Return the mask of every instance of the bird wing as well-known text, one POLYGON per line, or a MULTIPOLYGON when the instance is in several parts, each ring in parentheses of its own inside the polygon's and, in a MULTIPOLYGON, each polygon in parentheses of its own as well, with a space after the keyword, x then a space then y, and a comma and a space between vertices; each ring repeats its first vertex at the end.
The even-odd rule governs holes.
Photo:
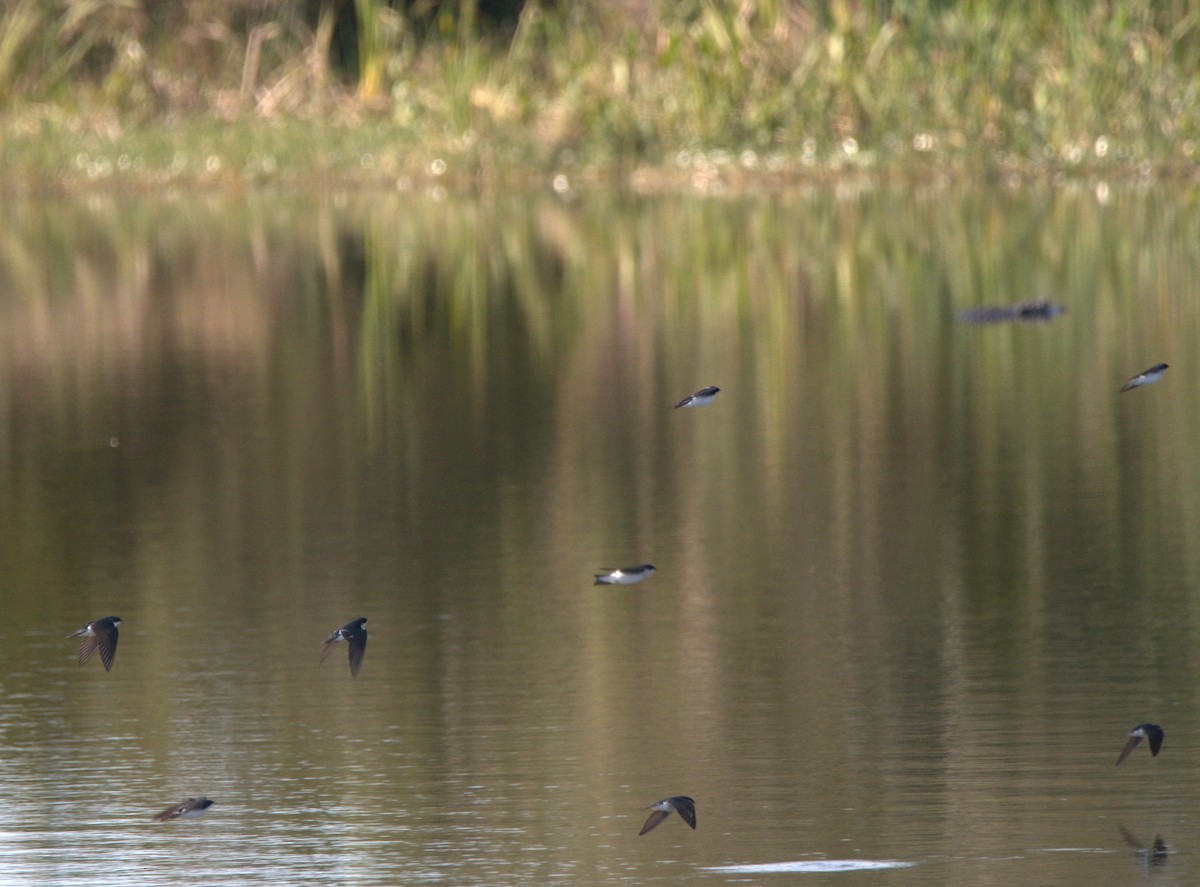
POLYGON ((1142 741, 1142 737, 1138 735, 1131 735, 1119 756, 1116 764, 1118 767, 1142 741))
POLYGON ((319 662, 323 663, 336 646, 339 640, 339 632, 335 632, 330 637, 324 641, 324 645, 319 662))
POLYGON ((679 814, 692 829, 696 829, 696 813, 694 801, 689 797, 675 797, 670 800, 679 814))
POLYGON ((189 799, 179 804, 173 805, 152 817, 157 821, 165 821, 177 818, 186 810, 189 804, 194 799, 189 799))
POLYGON ((646 834, 657 826, 666 818, 670 815, 670 811, 666 810, 654 809, 648 817, 639 833, 639 836, 646 834))
POLYGON ((97 638, 93 635, 83 636, 80 647, 78 657, 78 665, 83 666, 93 656, 97 649, 97 638))
POLYGON ((1162 745, 1164 737, 1164 732, 1159 728, 1151 729, 1147 728, 1149 743, 1152 756, 1157 756, 1162 745))
POLYGON ((111 671, 118 641, 118 629, 113 625, 112 627, 96 631, 94 639, 106 671, 111 671))
POLYGON ((350 637, 349 642, 349 663, 352 677, 357 677, 363 661, 367 639, 367 634, 364 630, 350 637))

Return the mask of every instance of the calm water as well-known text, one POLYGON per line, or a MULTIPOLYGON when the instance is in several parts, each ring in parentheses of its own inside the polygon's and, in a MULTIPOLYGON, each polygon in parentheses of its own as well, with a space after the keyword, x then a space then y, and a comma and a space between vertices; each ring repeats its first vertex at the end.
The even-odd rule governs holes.
POLYGON ((0 654, 0 884, 439 884, 1188 885, 1200 882, 1200 247, 1197 193, 1080 190, 807 192, 767 199, 445 199, 437 195, 43 200, 0 204, 0 578, 7 628, 0 654), (1041 297, 1068 309, 1048 324, 965 326, 952 320, 961 309, 1041 297), (110 613, 124 618, 115 668, 76 667, 76 627, 110 613), (322 638, 353 617, 369 617, 366 663, 355 681, 342 650, 318 667, 322 638), (639 838, 646 805, 675 793, 697 798, 698 830, 675 817, 639 838), (1150 720, 1165 726, 1166 745, 1113 767, 1128 728, 1150 720), (659 567, 644 585, 593 587, 596 569, 643 562, 659 567), (201 793, 217 801, 204 819, 157 824, 152 813, 201 793), (1172 365, 1160 384, 1117 395, 1125 378, 1162 360, 1172 365), (675 411, 669 405, 705 384, 723 388, 711 406, 675 411))

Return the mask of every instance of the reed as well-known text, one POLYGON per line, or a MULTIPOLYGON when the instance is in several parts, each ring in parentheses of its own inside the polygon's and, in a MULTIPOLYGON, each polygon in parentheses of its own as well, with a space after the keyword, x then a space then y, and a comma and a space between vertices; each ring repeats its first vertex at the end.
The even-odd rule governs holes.
POLYGON ((475 0, 398 11, 382 0, 356 0, 357 65, 332 78, 298 76, 329 39, 332 1, 320 26, 306 27, 299 2, 274 6, 283 24, 249 82, 238 59, 264 21, 251 15, 252 4, 195 4, 159 22, 130 0, 15 0, 0 20, 0 129, 14 157, 27 157, 36 173, 40 147, 20 144, 29 132, 42 142, 78 139, 80 130, 109 132, 106 153, 129 155, 154 138, 162 120, 187 116, 202 133, 205 121, 235 124, 226 169, 244 166, 237 144, 278 140, 277 174, 300 174, 313 157, 349 178, 422 174, 440 157, 454 174, 492 178, 641 171, 645 178, 734 183, 771 171, 805 176, 859 170, 927 174, 1045 175, 1109 172, 1190 176, 1200 138, 1200 0, 1068 2, 1000 10, 983 0, 797 4, 774 0, 702 0, 526 3, 513 24, 485 23, 475 0), (315 149, 288 156, 289 128, 309 132, 315 149), (371 156, 369 165, 336 147, 343 140, 371 156), (232 106, 227 97, 250 89, 251 97, 232 106))

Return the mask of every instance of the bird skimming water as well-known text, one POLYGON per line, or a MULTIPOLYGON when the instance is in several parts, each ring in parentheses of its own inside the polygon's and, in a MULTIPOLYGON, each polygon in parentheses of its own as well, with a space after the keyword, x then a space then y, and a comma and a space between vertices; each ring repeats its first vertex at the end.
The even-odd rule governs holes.
POLYGON ((683 796, 674 796, 662 800, 648 807, 652 812, 645 822, 638 836, 646 834, 657 826, 673 812, 677 812, 680 816, 692 829, 696 829, 696 815, 695 802, 691 797, 683 796))
POLYGON ((636 566, 626 567, 617 569, 601 568, 606 571, 595 575, 595 585, 626 585, 633 584, 643 581, 656 571, 656 567, 650 563, 636 566))
POLYGON ((1159 381, 1163 376, 1169 365, 1165 363, 1160 363, 1131 378, 1120 388, 1120 392, 1124 392, 1131 389, 1159 381))
POLYGON ((1137 726, 1128 732, 1128 740, 1120 754, 1116 763, 1118 767, 1144 739, 1148 740, 1152 756, 1157 756, 1162 745, 1164 737, 1164 732, 1162 728, 1154 724, 1147 723, 1137 726))
POLYGON ((117 616, 110 616, 89 623, 67 637, 82 637, 78 658, 78 665, 82 667, 99 650, 102 662, 106 671, 111 671, 118 641, 118 624, 123 621, 117 616))
POLYGON ((196 818, 204 814, 214 802, 204 797, 198 798, 188 798, 179 804, 169 807, 153 817, 157 821, 162 822, 184 818, 196 818))
POLYGON ((359 618, 334 631, 326 638, 320 660, 322 664, 338 643, 342 641, 348 642, 349 648, 349 665, 352 676, 356 677, 361 667, 367 642, 367 633, 363 626, 368 619, 359 618))
POLYGON ((696 407, 705 405, 711 402, 720 391, 719 387, 711 386, 701 389, 685 397, 675 404, 673 408, 676 409, 687 407, 696 407))

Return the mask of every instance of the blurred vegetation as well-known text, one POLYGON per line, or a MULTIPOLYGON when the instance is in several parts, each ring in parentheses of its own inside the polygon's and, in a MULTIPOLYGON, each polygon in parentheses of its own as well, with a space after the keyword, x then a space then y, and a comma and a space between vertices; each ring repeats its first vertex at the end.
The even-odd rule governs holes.
MULTIPOLYGON (((123 612, 137 628, 124 652, 123 731, 105 731, 104 755, 134 748, 133 770, 176 779, 180 726, 205 720, 214 685, 222 714, 199 744, 226 750, 230 719, 264 738, 200 760, 230 785, 302 764, 306 779, 343 778, 349 756, 374 772, 403 763, 406 786, 444 785, 401 795, 409 821, 443 821, 459 790, 443 778, 470 767, 511 780, 512 760, 563 761, 576 785, 593 769, 602 781, 654 741, 653 717, 684 726, 706 760, 725 762, 714 786, 822 778, 821 794, 890 816, 915 792, 941 816, 947 798, 978 819, 1003 793, 1028 790, 1030 774, 992 766, 998 732, 1032 715, 1015 740, 1035 753, 1083 675, 1101 675, 1099 733, 1141 699, 1192 699, 1200 580, 1200 393, 1188 364, 1200 331, 1193 288, 1200 271, 1194 190, 1090 187, 795 189, 769 200, 507 194, 484 200, 379 193, 134 196, 102 193, 0 202, 0 492, 9 510, 0 548, 12 625, 52 627, 77 612, 123 612), (295 734, 336 714, 311 704, 318 635, 296 648, 324 612, 360 607, 386 626, 370 662, 374 694, 348 746, 341 728, 295 734), (899 739, 902 756, 932 739, 968 758, 901 796, 877 752, 899 739), (588 595, 590 570, 624 551, 661 563, 658 584, 620 599, 588 595), (1052 324, 976 327, 951 322, 958 309, 1038 296, 1069 306, 1052 324), (802 757, 806 726, 822 719, 854 744, 832 745, 818 767, 802 757), (1177 373, 1143 393, 1118 395, 1121 380, 1161 358, 1177 373), (725 391, 706 411, 672 412, 676 397, 710 381, 725 391), (703 668, 647 680, 649 647, 703 668), (744 722, 773 737, 746 755, 723 754, 744 722), (257 648, 225 625, 272 624, 257 648), (230 667, 270 662, 254 680, 227 680, 230 667)), ((46 739, 74 754, 84 705, 34 661, 74 670, 63 630, 22 630, 2 656, 8 697, 39 707, 4 734, 48 785, 63 777, 46 739)), ((545 778, 517 779, 519 828, 553 829, 562 805, 543 803, 545 778)))
POLYGON ((606 2, 259 0, 174 4, 140 0, 8 0, 0 19, 0 121, 7 185, 129 177, 144 182, 221 180, 343 176, 358 181, 391 180, 433 172, 447 181, 500 181, 554 173, 621 174, 643 188, 662 182, 703 188, 851 170, 1012 175, 1106 172, 1192 176, 1200 124, 1200 0, 1084 0, 1010 8, 976 0, 929 0, 793 2, 770 0, 610 0, 606 2))
MULTIPOLYGON (((1194 586, 1200 563, 1191 531, 1200 483, 1200 397, 1183 367, 1200 333, 1192 283, 1200 272, 1194 195, 1163 188, 853 189, 818 187, 763 200, 502 195, 493 200, 442 200, 429 195, 196 195, 154 200, 96 193, 70 199, 0 201, 0 381, 0 486, 20 524, 0 544, 14 587, 29 587, 70 563, 104 563, 110 513, 150 536, 138 548, 169 557, 168 575, 189 551, 197 570, 239 552, 265 552, 279 570, 325 576, 316 560, 343 546, 390 576, 458 569, 462 551, 533 574, 521 589, 572 588, 574 572, 606 550, 668 551, 690 575, 686 594, 711 596, 729 615, 706 625, 733 626, 746 617, 743 594, 770 593, 813 565, 839 579, 842 601, 875 594, 903 618, 912 600, 883 592, 903 580, 927 595, 930 551, 959 550, 942 581, 980 611, 995 605, 1015 634, 1027 612, 1072 615, 1073 598, 1050 594, 1044 606, 1021 597, 1076 584, 1081 571, 1161 571, 1154 595, 1194 586), (950 320, 961 308, 1040 296, 1065 303, 1068 312, 1048 325, 962 326, 950 320), (724 387, 723 422, 682 427, 668 404, 708 381, 724 387), (709 564, 778 565, 777 580, 731 595, 714 579, 709 564), (1123 379, 1161 358, 1176 368, 1151 399, 1116 394, 1123 379), (497 526, 523 540, 512 549, 537 553, 507 561, 494 550, 497 526), (118 467, 108 461, 110 437, 120 438, 118 467)), ((829 625, 806 610, 795 619, 819 634, 829 625)))

